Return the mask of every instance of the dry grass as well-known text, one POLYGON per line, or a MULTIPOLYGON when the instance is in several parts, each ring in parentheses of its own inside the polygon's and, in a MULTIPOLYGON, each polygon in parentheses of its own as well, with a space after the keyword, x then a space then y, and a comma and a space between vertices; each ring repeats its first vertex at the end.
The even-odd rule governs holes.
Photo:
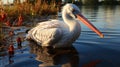
POLYGON ((0 23, 0 43, 4 37, 2 31, 2 23, 0 23))
POLYGON ((49 4, 48 5, 45 1, 41 3, 41 0, 36 0, 38 1, 33 4, 25 2, 23 3, 16 3, 12 6, 5 6, 5 10, 8 15, 8 16, 13 17, 15 17, 19 15, 20 14, 22 14, 24 16, 34 16, 32 15, 37 16, 52 15, 50 14, 54 15, 57 14, 58 8, 56 6, 55 2, 53 1, 49 4))

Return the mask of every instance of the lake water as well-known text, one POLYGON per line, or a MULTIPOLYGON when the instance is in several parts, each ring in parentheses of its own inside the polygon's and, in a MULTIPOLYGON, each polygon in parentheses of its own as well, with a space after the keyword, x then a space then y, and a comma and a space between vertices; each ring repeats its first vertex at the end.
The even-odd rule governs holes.
MULTIPOLYGON (((69 49, 67 54, 60 54, 50 57, 49 55, 48 57, 41 53, 40 54, 41 57, 37 58, 40 60, 41 60, 40 62, 37 61, 33 58, 29 58, 29 56, 33 56, 29 53, 27 48, 24 49, 25 52, 21 54, 16 54, 14 58, 14 63, 10 65, 7 65, 7 67, 38 67, 39 63, 40 64, 44 65, 53 65, 53 67, 88 67, 120 67, 120 32, 120 6, 98 6, 94 7, 86 6, 82 6, 81 8, 80 6, 81 12, 81 13, 92 23, 104 34, 104 38, 100 38, 97 34, 93 32, 84 25, 85 24, 80 23, 81 25, 82 31, 80 37, 75 41, 73 45, 75 48, 70 51, 69 53, 69 49), (41 61, 44 61, 46 62, 43 64, 42 63, 41 61), (23 58, 25 59, 22 59, 23 58)), ((67 51, 68 50, 60 50, 63 52, 67 51)), ((60 17, 59 19, 61 19, 60 17)))
POLYGON ((120 67, 120 38, 120 6, 96 6, 98 7, 83 6, 82 8, 81 6, 81 11, 83 15, 87 17, 104 35, 104 38, 99 38, 99 36, 94 33, 81 23, 82 28, 82 32, 80 37, 79 38, 74 44, 74 45, 78 51, 80 55, 79 54, 80 58, 80 66, 81 66, 87 63, 90 63, 90 61, 101 60, 101 62, 97 64, 99 65, 96 67, 120 67), (103 66, 100 66, 101 65, 103 66))

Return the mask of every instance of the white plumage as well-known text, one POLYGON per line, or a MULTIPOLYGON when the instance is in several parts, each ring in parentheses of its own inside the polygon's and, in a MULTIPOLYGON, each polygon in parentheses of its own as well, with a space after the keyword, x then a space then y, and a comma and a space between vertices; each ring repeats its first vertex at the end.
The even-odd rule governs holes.
MULTIPOLYGON (((63 7, 62 14, 63 21, 57 20, 53 20, 44 22, 38 23, 38 25, 29 31, 26 37, 28 39, 32 39, 38 43, 38 44, 42 46, 46 46, 61 47, 66 47, 70 45, 79 37, 81 30, 80 24, 79 23, 76 19, 77 17, 79 18, 77 14, 80 14, 80 10, 79 9, 76 5, 72 4, 67 4, 63 7)), ((85 20, 87 19, 82 16, 81 18, 83 18, 81 21, 85 22, 85 20), (84 21, 82 20, 84 19, 85 19, 84 21)), ((99 33, 101 34, 100 31, 99 33)))

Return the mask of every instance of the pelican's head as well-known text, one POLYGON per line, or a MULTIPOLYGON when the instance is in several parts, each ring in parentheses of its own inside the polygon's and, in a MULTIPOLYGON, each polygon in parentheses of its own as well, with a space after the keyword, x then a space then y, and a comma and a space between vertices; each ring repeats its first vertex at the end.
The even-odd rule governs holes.
POLYGON ((68 16, 74 19, 76 18, 76 15, 74 14, 80 13, 80 10, 76 5, 69 3, 65 5, 62 10, 62 14, 65 14, 70 15, 68 16))
POLYGON ((94 25, 89 22, 91 21, 86 20, 88 19, 84 17, 81 13, 79 8, 74 4, 71 4, 69 3, 67 4, 63 7, 62 14, 63 17, 64 15, 63 20, 66 16, 66 18, 73 19, 75 20, 76 18, 82 22, 87 26, 101 37, 103 38, 104 36, 94 25))

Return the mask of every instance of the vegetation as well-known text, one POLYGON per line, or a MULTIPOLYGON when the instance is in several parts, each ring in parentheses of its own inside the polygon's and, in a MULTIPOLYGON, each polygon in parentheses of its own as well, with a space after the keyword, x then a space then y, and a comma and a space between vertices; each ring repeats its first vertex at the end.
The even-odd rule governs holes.
POLYGON ((67 2, 71 3, 74 3, 80 5, 120 5, 120 0, 119 1, 117 0, 100 0, 102 1, 96 0, 76 0, 78 1, 72 0, 65 0, 66 4, 67 2))
POLYGON ((10 6, 4 6, 4 9, 7 14, 7 16, 11 18, 15 18, 18 17, 19 14, 23 14, 21 15, 24 16, 25 19, 28 20, 27 18, 33 16, 47 16, 53 14, 51 15, 56 15, 58 11, 58 3, 57 5, 56 1, 52 0, 54 1, 49 2, 49 3, 44 0, 32 0, 35 2, 29 2, 31 1, 27 0, 26 1, 22 3, 21 4, 19 0, 15 0, 14 4, 10 6))
POLYGON ((119 3, 119 1, 111 0, 105 0, 101 2, 101 4, 106 5, 118 5, 119 3))
POLYGON ((4 35, 2 31, 2 23, 0 23, 0 52, 3 51, 4 51, 4 45, 3 41, 4 35))
POLYGON ((1 26, 2 28, 2 23, 0 23, 0 43, 2 39, 2 29, 1 26))
POLYGON ((84 5, 98 5, 98 2, 100 1, 96 0, 88 0, 90 1, 86 0, 83 0, 82 3, 84 5))

